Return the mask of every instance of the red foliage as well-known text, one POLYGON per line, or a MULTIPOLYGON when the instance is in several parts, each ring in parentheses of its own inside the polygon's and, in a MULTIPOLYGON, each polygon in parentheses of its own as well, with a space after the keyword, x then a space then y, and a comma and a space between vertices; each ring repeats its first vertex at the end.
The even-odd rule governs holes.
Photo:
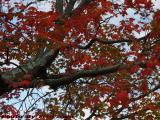
POLYGON ((121 103, 124 107, 128 107, 129 102, 129 98, 128 93, 127 91, 122 91, 118 93, 116 97, 117 101, 121 102, 121 103))
POLYGON ((138 72, 138 71, 140 67, 137 65, 133 66, 130 68, 130 73, 132 74, 138 72))
MULTIPOLYGON (((11 2, 11 0, 1 0, 0 21, 0 59, 1 79, 9 83, 6 83, 9 87, 5 89, 3 85, 0 86, 0 90, 6 90, 6 92, 13 90, 18 91, 18 88, 24 88, 37 87, 33 85, 33 77, 36 82, 42 86, 47 85, 51 85, 52 78, 57 85, 54 89, 56 90, 60 88, 64 90, 64 93, 59 101, 55 97, 50 101, 55 101, 55 106, 51 102, 47 108, 50 111, 56 111, 56 114, 60 114, 64 113, 68 115, 72 114, 75 118, 80 115, 84 117, 83 108, 90 108, 91 112, 96 111, 94 114, 98 117, 102 117, 108 111, 109 116, 123 117, 125 113, 118 110, 120 105, 121 107, 132 111, 128 114, 134 113, 141 118, 141 115, 137 114, 138 110, 147 109, 154 110, 157 108, 156 104, 149 104, 151 101, 156 103, 156 99, 160 98, 159 93, 158 93, 152 97, 152 92, 156 91, 159 87, 154 87, 160 84, 159 78, 160 54, 160 45, 159 41, 160 37, 160 10, 156 10, 153 6, 152 0, 126 0, 122 1, 94 0, 78 0, 73 7, 74 0, 63 0, 62 7, 63 13, 57 12, 56 2, 60 2, 56 0, 51 1, 51 9, 45 12, 40 10, 35 3, 41 3, 41 0, 25 5, 28 3, 11 2), (49 58, 50 53, 47 52, 58 46, 60 47, 59 52, 55 59, 49 58), (25 64, 36 60, 46 64, 34 67, 36 63, 32 62, 34 66, 28 66, 25 64), (41 66, 47 71, 46 75, 41 75, 41 66), (137 32, 141 37, 141 33, 145 33, 142 38, 137 37, 137 32), (10 61, 15 60, 21 65, 14 64, 10 61), (4 66, 10 67, 11 64, 18 68, 7 68, 4 66), (46 60, 41 60, 45 56, 46 60), (35 67, 35 71, 31 69, 35 67), (151 94, 151 98, 147 97, 151 94), (40 78, 40 83, 37 82, 40 78), (42 47, 43 49, 41 54, 42 47)), ((14 96, 18 96, 18 92, 15 94, 7 94, 5 97, 10 100, 14 96)), ((14 114, 15 114, 14 110, 10 107, 5 107, 14 114)), ((44 101, 48 104, 48 100, 44 101)))

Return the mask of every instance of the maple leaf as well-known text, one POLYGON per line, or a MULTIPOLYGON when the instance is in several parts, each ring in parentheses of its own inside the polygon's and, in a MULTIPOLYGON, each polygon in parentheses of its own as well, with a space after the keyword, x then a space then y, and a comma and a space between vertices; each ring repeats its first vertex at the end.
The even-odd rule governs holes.
POLYGON ((133 4, 132 0, 126 0, 124 1, 125 5, 127 5, 128 7, 132 7, 133 5, 133 4))

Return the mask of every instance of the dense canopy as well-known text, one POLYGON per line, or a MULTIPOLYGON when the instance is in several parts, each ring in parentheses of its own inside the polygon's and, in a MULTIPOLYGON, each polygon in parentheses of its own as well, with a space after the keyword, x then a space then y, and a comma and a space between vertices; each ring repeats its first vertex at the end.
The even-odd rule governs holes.
POLYGON ((98 118, 103 119, 108 117, 112 120, 119 120, 127 118, 132 120, 139 119, 160 119, 160 92, 157 90, 160 89, 160 10, 158 9, 156 1, 152 0, 0 0, 0 99, 0 113, 1 117, 7 117, 4 115, 12 115, 14 118, 17 115, 24 117, 24 115, 31 115, 36 119, 52 119, 57 117, 67 119, 84 119, 88 120, 98 118), (12 100, 12 104, 6 102, 12 100), (48 85, 49 88, 43 87, 48 85))

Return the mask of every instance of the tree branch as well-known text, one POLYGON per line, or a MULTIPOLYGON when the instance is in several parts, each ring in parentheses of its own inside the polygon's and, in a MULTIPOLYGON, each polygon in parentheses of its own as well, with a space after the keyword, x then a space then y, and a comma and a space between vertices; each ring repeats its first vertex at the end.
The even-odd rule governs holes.
POLYGON ((90 48, 93 44, 94 43, 97 41, 98 42, 106 44, 112 44, 126 42, 131 42, 131 40, 124 40, 126 39, 122 40, 110 41, 106 41, 98 39, 94 39, 92 40, 85 46, 78 45, 78 48, 81 49, 86 49, 90 48))
POLYGON ((56 13, 57 12, 61 14, 63 14, 63 0, 56 0, 56 7, 55 5, 56 9, 56 13))
POLYGON ((135 98, 132 98, 131 101, 135 101, 140 100, 140 99, 145 97, 157 90, 160 89, 160 84, 159 84, 152 89, 148 91, 148 92, 141 95, 135 98))
POLYGON ((93 1, 95 0, 81 0, 81 2, 78 6, 78 7, 73 10, 74 6, 76 2, 76 0, 70 0, 68 3, 67 7, 66 8, 63 16, 65 17, 69 17, 74 11, 83 9, 83 6, 88 4, 93 1))
MULTIPOLYGON (((103 40, 96 38, 94 39, 93 39, 85 46, 78 45, 78 48, 81 49, 87 49, 91 47, 96 41, 104 44, 113 44, 118 43, 129 42, 127 43, 132 42, 134 41, 129 39, 115 40, 103 40)), ((145 40, 149 37, 149 34, 146 35, 146 36, 136 39, 137 43, 138 42, 145 40)))
POLYGON ((77 9, 81 8, 83 6, 90 3, 91 2, 95 0, 81 0, 81 2, 78 6, 77 9))
POLYGON ((99 75, 109 74, 115 72, 119 69, 122 64, 121 63, 116 65, 115 65, 102 68, 92 70, 88 70, 84 71, 85 70, 79 71, 78 71, 69 75, 63 76, 62 78, 56 79, 46 79, 44 80, 44 84, 51 86, 51 88, 56 89, 58 89, 56 88, 64 85, 67 85, 82 77, 88 77, 92 76, 93 77, 99 75))
POLYGON ((69 17, 71 14, 73 9, 76 2, 76 0, 70 0, 68 4, 67 5, 66 10, 65 8, 64 15, 62 16, 66 17, 69 17))
MULTIPOLYGON (((17 67, 18 68, 15 68, 9 71, 0 73, 1 77, 0 79, 3 84, 3 85, 1 84, 0 86, 2 90, 0 92, 1 92, 0 96, 1 95, 5 92, 8 92, 12 90, 13 89, 10 85, 14 84, 15 82, 15 84, 21 80, 25 74, 30 74, 34 78, 39 76, 43 70, 44 69, 45 69, 50 66, 52 62, 58 54, 59 50, 59 46, 55 47, 55 48, 50 50, 46 49, 43 54, 37 56, 37 58, 32 59, 27 63, 23 65, 19 66, 20 67, 24 70, 25 71, 23 71, 17 67)), ((28 87, 30 87, 29 85, 28 87)))

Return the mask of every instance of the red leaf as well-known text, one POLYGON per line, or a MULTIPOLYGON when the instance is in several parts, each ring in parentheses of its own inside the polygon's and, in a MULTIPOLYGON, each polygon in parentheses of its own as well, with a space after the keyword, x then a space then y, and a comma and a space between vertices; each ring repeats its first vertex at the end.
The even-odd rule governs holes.
POLYGON ((121 37, 117 34, 113 34, 112 37, 112 38, 116 40, 120 38, 121 37))
POLYGON ((121 91, 121 92, 117 94, 116 99, 121 102, 121 103, 124 107, 128 107, 129 102, 129 98, 128 93, 127 91, 121 91))
POLYGON ((25 80, 24 80, 20 82, 20 85, 26 87, 30 86, 31 85, 31 81, 25 80))
POLYGON ((97 63, 99 63, 97 64, 101 66, 104 65, 106 61, 104 60, 106 59, 102 58, 100 59, 99 59, 97 63))
POLYGON ((123 9, 121 13, 123 17, 124 16, 127 15, 126 9, 123 9))
POLYGON ((139 66, 137 65, 134 66, 130 68, 130 72, 131 74, 135 73, 139 70, 139 66))
POLYGON ((129 20, 131 23, 136 19, 133 18, 129 18, 129 20))
POLYGON ((117 94, 117 100, 122 101, 127 98, 128 98, 128 92, 126 91, 121 91, 121 92, 117 94))
POLYGON ((133 4, 132 0, 125 0, 125 2, 124 2, 128 7, 132 7, 133 5, 133 4))
POLYGON ((90 56, 85 54, 83 57, 84 61, 91 61, 92 60, 90 56))
POLYGON ((88 70, 90 66, 87 64, 84 65, 84 70, 88 70))
POLYGON ((155 110, 159 108, 153 103, 151 103, 147 105, 146 108, 146 109, 151 110, 155 110))
POLYGON ((147 76, 151 74, 152 72, 152 70, 148 69, 144 69, 141 73, 141 77, 147 76))
POLYGON ((114 4, 114 8, 117 9, 118 9, 118 4, 114 4))
POLYGON ((155 65, 159 62, 156 60, 150 60, 147 64, 147 66, 151 68, 155 67, 155 65))

